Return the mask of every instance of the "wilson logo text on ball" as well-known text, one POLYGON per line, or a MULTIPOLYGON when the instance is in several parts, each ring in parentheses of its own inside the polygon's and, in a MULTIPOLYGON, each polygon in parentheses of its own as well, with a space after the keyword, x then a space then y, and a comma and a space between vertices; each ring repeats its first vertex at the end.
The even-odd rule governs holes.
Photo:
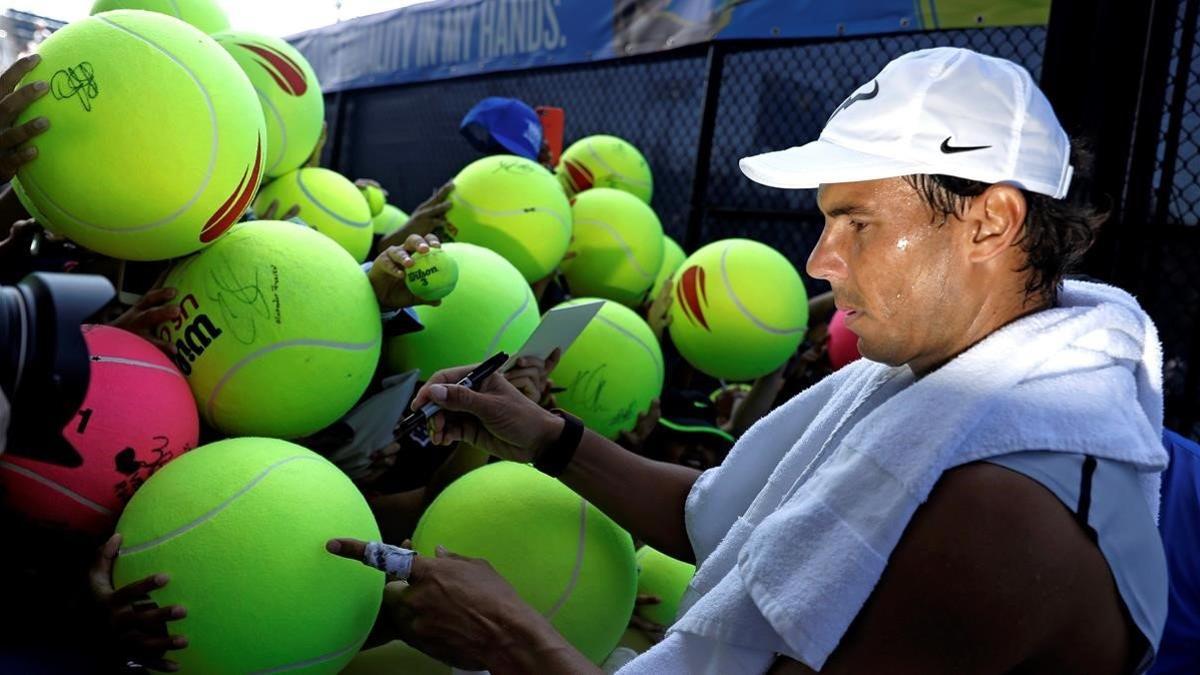
POLYGON ((198 302, 193 294, 187 294, 179 303, 180 315, 168 324, 163 324, 159 330, 159 336, 163 342, 170 343, 175 334, 180 336, 173 341, 177 352, 169 357, 186 377, 192 373, 191 365, 208 347, 216 339, 222 335, 221 329, 216 327, 207 314, 199 313, 200 308, 198 302), (189 314, 188 305, 190 300, 193 314, 189 314), (183 325, 191 319, 185 329, 183 325))
POLYGON ((272 78, 283 91, 293 96, 299 97, 306 93, 308 86, 304 72, 300 65, 283 53, 273 48, 262 45, 239 43, 240 46, 254 53, 259 57, 256 61, 272 78))
POLYGON ((594 177, 591 171, 584 165, 580 162, 573 160, 564 160, 567 177, 572 189, 576 192, 580 192, 594 187, 594 177))
POLYGON ((684 270, 676 285, 676 295, 680 302, 685 315, 694 325, 698 325, 711 332, 704 314, 704 308, 708 305, 706 290, 706 276, 703 267, 693 265, 684 270))
POLYGON ((99 95, 99 87, 95 80, 94 68, 91 63, 85 61, 74 67, 59 70, 51 77, 50 86, 51 92, 55 99, 64 100, 74 97, 78 97, 84 110, 90 112, 92 108, 91 101, 99 95))
POLYGON ((240 181, 229 197, 213 214, 208 220, 199 235, 200 242, 208 243, 216 239, 233 225, 243 213, 257 190, 262 166, 262 140, 260 136, 257 145, 256 156, 253 165, 245 170, 240 181))
POLYGON ((433 266, 427 269, 410 271, 407 275, 407 281, 411 283, 419 281, 424 286, 429 286, 429 281, 428 277, 432 276, 438 272, 439 268, 437 266, 433 266))

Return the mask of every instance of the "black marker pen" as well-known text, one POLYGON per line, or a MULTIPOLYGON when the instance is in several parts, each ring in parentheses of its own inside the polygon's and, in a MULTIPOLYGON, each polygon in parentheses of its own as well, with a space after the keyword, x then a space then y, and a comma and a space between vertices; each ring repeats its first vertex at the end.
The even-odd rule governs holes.
MULTIPOLYGON (((477 390, 478 386, 501 367, 508 359, 508 354, 501 352, 494 355, 477 366, 455 384, 477 390)), ((409 414, 402 420, 398 426, 397 436, 406 436, 420 426, 424 424, 441 409, 437 403, 430 401, 419 410, 409 414)))

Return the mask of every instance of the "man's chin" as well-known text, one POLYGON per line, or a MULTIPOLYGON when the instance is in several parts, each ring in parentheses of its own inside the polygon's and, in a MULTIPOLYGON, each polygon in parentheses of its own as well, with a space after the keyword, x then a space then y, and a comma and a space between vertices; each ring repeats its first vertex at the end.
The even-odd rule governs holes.
POLYGON ((881 345, 866 338, 859 336, 857 344, 859 352, 863 359, 887 365, 892 367, 903 365, 907 362, 906 358, 893 349, 889 349, 887 345, 881 345))

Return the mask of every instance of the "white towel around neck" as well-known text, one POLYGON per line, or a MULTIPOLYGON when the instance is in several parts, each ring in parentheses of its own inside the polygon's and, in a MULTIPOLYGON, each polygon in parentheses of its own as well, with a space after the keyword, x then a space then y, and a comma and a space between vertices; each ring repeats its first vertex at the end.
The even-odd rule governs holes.
POLYGON ((771 413, 743 435, 722 466, 701 476, 687 501, 687 523, 699 566, 672 630, 746 649, 763 650, 765 664, 778 652, 820 670, 871 593, 909 521, 945 470, 973 461, 1030 449, 1080 453, 1131 464, 1143 473, 1146 503, 1158 514, 1159 474, 1168 461, 1160 442, 1162 423, 1161 354, 1155 327, 1131 296, 1115 287, 1069 280, 1060 292, 1058 306, 1022 318, 998 330, 950 362, 887 399, 839 437, 836 447, 825 447, 838 428, 870 394, 903 369, 867 361, 854 362, 771 413))

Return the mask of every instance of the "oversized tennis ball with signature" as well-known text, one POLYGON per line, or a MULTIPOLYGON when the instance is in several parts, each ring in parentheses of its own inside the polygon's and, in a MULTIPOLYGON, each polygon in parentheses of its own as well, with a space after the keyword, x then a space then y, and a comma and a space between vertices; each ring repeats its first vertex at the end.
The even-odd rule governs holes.
POLYGON ((536 162, 512 155, 494 155, 472 162, 454 177, 454 189, 450 196, 451 207, 445 217, 456 229, 455 240, 491 249, 505 258, 531 283, 546 277, 558 266, 568 248, 572 232, 570 204, 552 174, 536 162))
POLYGON ((290 222, 254 221, 235 226, 229 233, 204 251, 180 262, 168 275, 164 285, 178 289, 174 301, 182 309, 180 318, 160 326, 157 335, 175 347, 174 362, 187 378, 202 414, 211 425, 231 435, 289 438, 310 434, 337 420, 357 402, 373 375, 380 352, 381 326, 377 302, 368 280, 355 260, 334 241, 311 229, 290 222))
MULTIPOLYGON (((555 396, 560 407, 578 417, 589 429, 614 440, 621 431, 632 430, 639 415, 648 410, 652 401, 661 395, 664 379, 664 367, 661 349, 649 325, 633 311, 615 302, 606 300, 600 310, 562 356, 560 362, 550 376, 555 384, 566 389, 555 396)), ((567 306, 592 301, 596 298, 579 298, 562 304, 567 306)))
POLYGON ((222 235, 242 216, 258 188, 265 168, 266 132, 262 109, 253 87, 233 58, 214 40, 192 26, 162 13, 120 9, 73 22, 38 45, 41 60, 22 82, 46 81, 50 90, 18 116, 18 124, 44 116, 51 127, 33 143, 39 155, 20 169, 13 184, 22 203, 44 226, 92 250, 121 259, 152 260, 173 258, 196 252, 222 235))
POLYGON ((439 248, 435 248, 426 253, 416 253, 411 256, 415 264, 405 270, 406 286, 413 295, 423 300, 430 301, 440 300, 454 290, 459 276, 457 261, 439 248))

